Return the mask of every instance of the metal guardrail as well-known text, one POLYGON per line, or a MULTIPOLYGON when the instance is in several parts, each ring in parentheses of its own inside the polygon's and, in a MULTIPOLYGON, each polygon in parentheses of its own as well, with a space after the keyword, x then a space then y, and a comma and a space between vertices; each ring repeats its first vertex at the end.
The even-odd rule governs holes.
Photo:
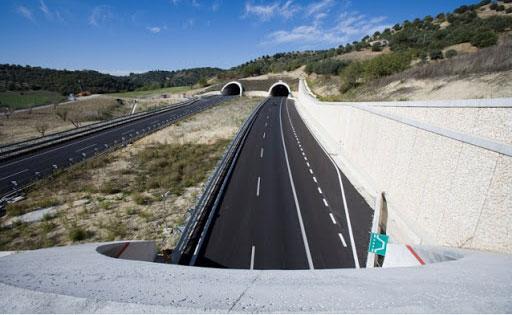
POLYGON ((269 99, 267 98, 260 104, 246 120, 239 130, 219 161, 216 166, 213 173, 209 177, 201 195, 194 209, 191 213, 177 245, 173 251, 171 258, 171 263, 177 264, 182 262, 184 255, 193 250, 194 245, 199 242, 202 231, 201 227, 212 213, 207 213, 209 208, 215 208, 214 204, 218 201, 218 197, 222 195, 225 187, 225 181, 234 165, 237 159, 239 152, 258 113, 263 106, 269 99))
POLYGON ((61 142, 69 140, 106 129, 161 113, 167 111, 176 109, 190 105, 199 100, 196 98, 183 102, 167 106, 155 110, 147 111, 131 115, 126 115, 110 120, 93 124, 78 128, 64 131, 37 138, 9 144, 0 147, 0 160, 6 159, 20 154, 25 153, 61 142))
MULTIPOLYGON (((65 167, 76 167, 82 164, 91 158, 101 156, 107 154, 127 145, 134 142, 147 135, 167 127, 192 115, 199 113, 219 104, 220 102, 216 103, 196 110, 179 118, 171 119, 167 122, 161 124, 156 127, 150 128, 143 132, 136 134, 132 137, 108 147, 108 148, 89 157, 85 157, 80 160, 72 161, 65 167)), ((0 217, 2 214, 2 205, 11 198, 18 195, 23 191, 33 186, 37 180, 48 176, 52 177, 62 171, 64 169, 58 169, 51 167, 38 171, 41 175, 33 180, 28 181, 24 183, 20 182, 16 188, 3 195, 0 195, 0 217)), ((190 102, 191 105, 194 102, 190 102)), ((183 104, 185 107, 187 104, 183 104)))

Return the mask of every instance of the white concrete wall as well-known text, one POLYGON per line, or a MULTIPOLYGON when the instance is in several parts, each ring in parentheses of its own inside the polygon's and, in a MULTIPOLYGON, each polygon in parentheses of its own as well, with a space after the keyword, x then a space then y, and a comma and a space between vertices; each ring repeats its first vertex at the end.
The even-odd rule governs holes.
POLYGON ((422 244, 462 247, 512 253, 512 99, 474 100, 421 102, 339 103, 318 102, 310 93, 305 83, 301 81, 297 98, 299 113, 349 178, 373 206, 372 200, 378 191, 384 191, 387 197, 389 213, 388 232, 395 241, 422 244))

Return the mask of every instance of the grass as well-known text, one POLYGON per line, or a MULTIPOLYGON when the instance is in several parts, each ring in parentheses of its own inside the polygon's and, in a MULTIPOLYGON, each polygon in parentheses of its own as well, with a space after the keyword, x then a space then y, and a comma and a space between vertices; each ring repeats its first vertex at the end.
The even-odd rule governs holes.
POLYGON ((190 86, 182 86, 178 87, 172 87, 150 90, 141 90, 126 92, 108 94, 114 97, 118 97, 133 98, 150 96, 154 95, 169 94, 174 94, 186 92, 192 89, 192 87, 190 86))
POLYGON ((205 180, 208 171, 213 168, 229 141, 227 140, 220 140, 212 144, 160 144, 146 149, 138 153, 135 159, 135 167, 138 171, 136 189, 143 191, 153 189, 160 189, 167 190, 174 194, 181 194, 186 187, 192 187, 205 180))
POLYGON ((6 211, 9 216, 18 216, 33 210, 41 208, 46 208, 60 204, 59 200, 53 197, 47 197, 45 198, 35 200, 28 199, 15 203, 6 205, 6 211))
POLYGON ((20 109, 33 107, 50 104, 57 103, 64 101, 66 98, 59 93, 55 92, 40 90, 42 91, 10 91, 0 92, 0 107, 10 107, 16 109, 20 109))

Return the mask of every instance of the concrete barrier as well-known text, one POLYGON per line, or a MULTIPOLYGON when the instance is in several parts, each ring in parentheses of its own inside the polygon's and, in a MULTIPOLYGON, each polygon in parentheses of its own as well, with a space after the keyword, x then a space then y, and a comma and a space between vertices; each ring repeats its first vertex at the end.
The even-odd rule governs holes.
POLYGON ((490 99, 443 101, 373 102, 368 103, 342 102, 320 102, 310 92, 305 82, 301 80, 297 97, 298 110, 308 125, 363 196, 373 205, 377 192, 385 191, 388 205, 387 233, 396 241, 403 243, 435 245, 470 248, 512 253, 512 164, 512 99, 490 99))
POLYGON ((154 261, 157 253, 156 245, 154 241, 128 241, 124 242, 118 242, 106 244, 97 247, 96 250, 99 253, 109 257, 122 259, 143 261, 152 262, 154 261))

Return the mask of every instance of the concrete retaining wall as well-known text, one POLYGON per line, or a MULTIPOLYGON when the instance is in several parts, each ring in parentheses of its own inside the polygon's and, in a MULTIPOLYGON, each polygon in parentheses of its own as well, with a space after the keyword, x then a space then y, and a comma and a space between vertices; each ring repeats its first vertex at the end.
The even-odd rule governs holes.
POLYGON ((379 190, 386 193, 389 211, 388 232, 395 241, 420 244, 439 245, 480 249, 512 253, 512 99, 404 102, 344 103, 320 102, 312 96, 305 83, 301 81, 297 98, 298 109, 305 121, 350 179, 371 203, 379 190))

